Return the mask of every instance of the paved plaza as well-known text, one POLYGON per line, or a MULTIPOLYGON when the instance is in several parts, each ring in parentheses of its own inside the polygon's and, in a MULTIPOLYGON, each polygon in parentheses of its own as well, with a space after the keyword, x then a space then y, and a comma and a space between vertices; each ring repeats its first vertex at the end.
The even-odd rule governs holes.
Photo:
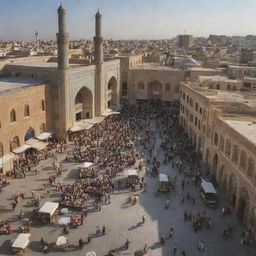
MULTIPOLYGON (((142 250, 146 243, 149 249, 147 255, 162 256, 168 256, 173 255, 173 246, 177 246, 177 255, 182 255, 183 250, 186 256, 242 256, 253 255, 252 247, 248 249, 240 245, 241 232, 245 230, 233 213, 229 216, 221 217, 221 207, 230 204, 218 190, 219 204, 217 209, 210 209, 203 202, 199 194, 199 188, 190 183, 185 185, 184 191, 182 191, 181 182, 184 175, 178 175, 178 169, 172 166, 171 162, 163 165, 164 153, 160 146, 159 130, 154 132, 156 144, 153 154, 161 163, 159 172, 168 174, 172 180, 177 176, 176 191, 155 195, 158 185, 158 177, 152 177, 149 173, 146 159, 148 155, 140 149, 140 157, 146 161, 139 175, 144 176, 147 184, 145 191, 139 190, 132 192, 128 190, 115 190, 111 197, 111 204, 103 204, 100 211, 90 211, 83 224, 76 229, 71 229, 67 236, 69 240, 69 247, 67 251, 57 250, 54 246, 58 236, 62 235, 62 227, 55 224, 48 225, 37 222, 32 225, 30 243, 26 252, 27 256, 43 255, 40 240, 42 236, 49 244, 49 250, 48 255, 86 255, 86 252, 93 250, 100 256, 107 255, 110 249, 118 249, 121 255, 134 255, 135 251, 142 250), (211 217, 213 225, 209 228, 205 227, 195 233, 190 221, 184 222, 183 215, 186 210, 194 215, 205 211, 206 216, 211 217), (93 237, 90 243, 85 245, 82 250, 78 246, 79 237, 86 241, 89 234, 95 235, 97 225, 106 227, 106 232, 104 236, 93 237), (231 238, 224 238, 221 232, 230 225, 235 227, 231 238), (132 194, 139 196, 139 202, 133 206, 127 203, 127 197, 132 194), (182 205, 181 198, 186 195, 188 190, 195 199, 195 204, 186 199, 182 205), (205 242, 205 251, 201 252, 196 248, 199 241, 205 242), (165 234, 166 244, 162 246, 159 242, 159 233, 165 234), (128 251, 122 248, 127 238, 131 241, 128 251), (174 227, 174 234, 172 238, 167 238, 169 229, 174 227), (170 199, 170 208, 164 209, 166 199, 170 199), (145 217, 145 224, 141 223, 143 214, 145 217)), ((31 204, 31 191, 38 193, 45 193, 42 189, 43 184, 47 184, 46 190, 51 190, 50 195, 40 201, 40 205, 47 201, 58 201, 60 193, 49 185, 48 178, 55 173, 51 166, 51 158, 40 162, 41 172, 37 175, 32 171, 28 173, 25 179, 10 179, 11 185, 4 188, 0 194, 0 220, 8 219, 15 230, 11 235, 0 235, 0 255, 11 255, 10 240, 17 235, 17 228, 19 223, 18 215, 21 208, 29 218, 33 208, 31 204), (21 192, 25 192, 25 198, 19 203, 13 213, 10 203, 14 196, 21 192)), ((61 181, 65 184, 74 181, 78 175, 77 163, 72 163, 64 161, 66 153, 58 153, 58 159, 63 162, 64 171, 62 175, 57 177, 57 181, 61 181)), ((119 173, 115 179, 121 178, 125 174, 119 173)), ((67 151, 74 146, 69 143, 67 151)), ((177 157, 171 161, 175 162, 180 159, 177 157)), ((155 121, 150 121, 153 128, 155 121)))

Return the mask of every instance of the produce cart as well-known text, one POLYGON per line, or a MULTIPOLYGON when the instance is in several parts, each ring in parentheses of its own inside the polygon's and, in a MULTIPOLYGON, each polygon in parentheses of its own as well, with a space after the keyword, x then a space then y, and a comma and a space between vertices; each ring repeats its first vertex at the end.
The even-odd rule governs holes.
POLYGON ((59 213, 58 206, 59 208, 59 203, 51 202, 47 202, 39 209, 38 216, 39 220, 45 223, 55 223, 56 219, 56 218, 59 213))
POLYGON ((18 236, 13 243, 11 247, 12 247, 12 250, 15 255, 20 255, 25 253, 25 250, 27 246, 29 243, 29 237, 32 235, 28 233, 24 233, 26 234, 19 234, 18 236))

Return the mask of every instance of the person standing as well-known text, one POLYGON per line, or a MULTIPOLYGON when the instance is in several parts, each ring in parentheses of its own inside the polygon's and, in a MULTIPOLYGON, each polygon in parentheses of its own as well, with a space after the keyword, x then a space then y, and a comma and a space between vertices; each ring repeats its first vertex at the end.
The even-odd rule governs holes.
POLYGON ((142 218, 142 222, 144 225, 145 221, 145 215, 143 215, 142 218))

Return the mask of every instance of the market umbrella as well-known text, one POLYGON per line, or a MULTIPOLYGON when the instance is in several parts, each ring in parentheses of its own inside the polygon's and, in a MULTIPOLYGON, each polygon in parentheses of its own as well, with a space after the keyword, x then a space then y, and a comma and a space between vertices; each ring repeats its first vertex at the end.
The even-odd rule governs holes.
POLYGON ((68 212, 68 208, 62 208, 60 211, 61 214, 67 214, 68 212))
POLYGON ((79 163, 78 168, 86 168, 90 167, 95 163, 89 162, 84 162, 80 164, 79 163))
POLYGON ((67 237, 63 236, 62 236, 58 237, 58 238, 56 242, 56 246, 59 246, 67 244, 67 237))
POLYGON ((70 217, 62 217, 58 219, 57 224, 62 225, 66 225, 70 223, 70 217))
POLYGON ((96 256, 96 253, 93 251, 89 251, 91 252, 87 252, 86 255, 87 256, 96 256))

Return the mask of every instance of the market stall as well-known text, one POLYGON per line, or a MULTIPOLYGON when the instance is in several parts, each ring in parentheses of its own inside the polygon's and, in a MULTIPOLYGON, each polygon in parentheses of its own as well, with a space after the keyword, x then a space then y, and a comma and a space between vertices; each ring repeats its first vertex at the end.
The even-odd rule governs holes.
POLYGON ((15 255, 21 254, 25 253, 25 250, 27 246, 29 243, 29 237, 32 235, 28 233, 24 233, 26 234, 19 234, 18 236, 13 243, 11 247, 12 247, 12 250, 15 255))
POLYGON ((47 202, 39 209, 38 216, 39 220, 40 220, 45 223, 55 223, 57 215, 59 214, 59 209, 58 211, 59 205, 59 203, 51 202, 47 202))

